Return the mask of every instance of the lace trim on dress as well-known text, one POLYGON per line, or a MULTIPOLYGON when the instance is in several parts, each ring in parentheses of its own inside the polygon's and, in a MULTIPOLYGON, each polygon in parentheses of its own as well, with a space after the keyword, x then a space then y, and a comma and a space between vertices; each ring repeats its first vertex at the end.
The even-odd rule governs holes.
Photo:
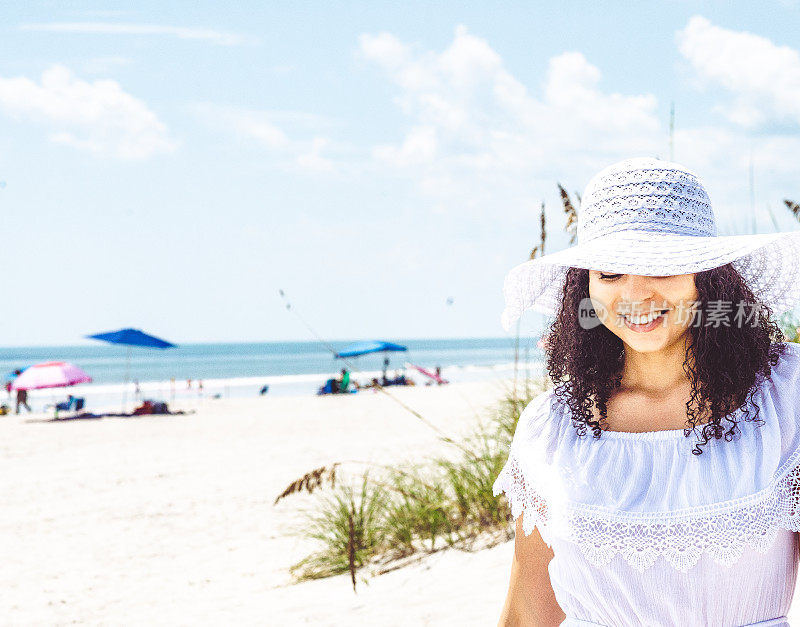
POLYGON ((653 565, 660 554, 677 570, 685 572, 697 563, 703 553, 708 554, 718 563, 729 567, 740 558, 746 545, 764 554, 772 545, 780 528, 800 532, 800 450, 776 474, 777 479, 764 489, 747 497, 713 505, 666 513, 610 512, 594 507, 571 503, 555 512, 541 495, 546 492, 524 476, 513 452, 494 484, 493 491, 496 497, 501 491, 506 494, 514 519, 523 514, 523 529, 526 536, 537 526, 544 541, 551 547, 553 537, 557 536, 577 544, 589 562, 598 567, 604 566, 617 554, 641 572, 653 565))

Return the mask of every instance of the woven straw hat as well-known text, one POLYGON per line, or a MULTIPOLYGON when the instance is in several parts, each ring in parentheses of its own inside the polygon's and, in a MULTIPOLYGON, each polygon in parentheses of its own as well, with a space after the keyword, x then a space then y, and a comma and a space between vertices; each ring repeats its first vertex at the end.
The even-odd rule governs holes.
POLYGON ((554 315, 559 309, 565 277, 570 266, 613 273, 659 276, 695 273, 732 263, 758 299, 777 316, 792 309, 800 302, 800 231, 717 237, 716 221, 709 198, 699 178, 688 169, 675 163, 649 158, 632 158, 609 166, 594 176, 586 187, 578 216, 577 244, 567 249, 522 263, 509 272, 504 283, 505 310, 502 315, 502 324, 507 331, 527 309, 554 315))

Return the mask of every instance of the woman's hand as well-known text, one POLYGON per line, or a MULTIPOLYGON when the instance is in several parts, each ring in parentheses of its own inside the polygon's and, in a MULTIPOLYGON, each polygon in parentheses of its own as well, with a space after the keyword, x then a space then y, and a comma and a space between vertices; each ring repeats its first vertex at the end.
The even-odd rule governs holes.
POLYGON ((544 542, 536 527, 529 536, 525 536, 522 526, 523 515, 518 516, 516 523, 515 550, 512 563, 509 589, 498 625, 498 627, 538 627, 559 625, 565 620, 566 616, 556 601, 549 577, 548 565, 553 556, 553 551, 544 542))

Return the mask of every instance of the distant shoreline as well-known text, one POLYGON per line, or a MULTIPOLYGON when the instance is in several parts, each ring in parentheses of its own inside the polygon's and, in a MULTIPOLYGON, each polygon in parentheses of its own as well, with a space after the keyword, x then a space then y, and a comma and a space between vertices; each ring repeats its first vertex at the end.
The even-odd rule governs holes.
MULTIPOLYGON (((426 368, 471 367, 491 367, 514 362, 514 338, 465 338, 461 339, 398 340, 409 349, 404 352, 375 353, 345 360, 335 359, 330 349, 318 342, 282 342, 239 344, 189 344, 163 350, 131 348, 129 361, 126 347, 100 343, 69 347, 25 347, 0 349, 0 376, 7 380, 15 370, 46 361, 69 361, 79 366, 93 378, 93 387, 120 384, 126 381, 159 382, 161 387, 172 379, 185 383, 186 379, 226 380, 226 385, 238 385, 230 380, 247 379, 264 379, 259 388, 265 384, 280 386, 301 383, 312 378, 327 377, 345 367, 363 371, 361 376, 382 371, 384 355, 389 359, 389 372, 401 368, 406 361, 426 368)), ((542 355, 535 345, 535 337, 520 341, 519 361, 540 359, 542 355)), ((331 345, 332 350, 342 350, 348 343, 342 342, 331 345)))
MULTIPOLYGON (((315 395, 317 389, 324 384, 327 378, 337 376, 338 370, 329 372, 288 375, 272 375, 205 379, 201 380, 192 379, 190 388, 187 380, 162 380, 138 381, 140 395, 135 395, 136 383, 132 380, 127 383, 83 384, 66 388, 55 388, 29 391, 29 400, 35 411, 44 411, 44 405, 63 400, 69 394, 86 399, 88 408, 117 407, 126 396, 128 405, 146 398, 151 398, 184 405, 192 405, 201 400, 213 400, 217 398, 258 398, 260 389, 265 385, 269 386, 266 396, 272 397, 301 396, 315 395), (203 388, 199 389, 200 380, 203 388)), ((508 362, 485 366, 471 365, 442 367, 442 377, 454 383, 500 380, 506 380, 513 376, 514 362, 508 362)), ((527 364, 521 363, 517 365, 519 379, 525 378, 527 370, 532 377, 541 376, 544 363, 540 361, 532 361, 527 364)), ((352 372, 352 378, 363 384, 381 376, 381 370, 352 372)), ((409 368, 405 373, 420 387, 427 383, 425 376, 409 368)), ((2 401, 13 408, 14 396, 5 395, 2 401)), ((362 390, 356 394, 370 394, 371 390, 362 390)), ((403 365, 398 363, 398 368, 389 368, 390 374, 403 365)))

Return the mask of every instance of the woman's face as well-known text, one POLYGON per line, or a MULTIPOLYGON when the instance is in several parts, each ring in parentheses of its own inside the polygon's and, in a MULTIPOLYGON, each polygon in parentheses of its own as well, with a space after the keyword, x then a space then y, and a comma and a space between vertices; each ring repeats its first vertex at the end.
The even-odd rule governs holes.
POLYGON ((628 346, 639 352, 657 351, 684 339, 692 322, 694 311, 697 307, 698 294, 695 283, 695 274, 686 274, 661 277, 611 273, 589 270, 589 296, 601 322, 628 346))

